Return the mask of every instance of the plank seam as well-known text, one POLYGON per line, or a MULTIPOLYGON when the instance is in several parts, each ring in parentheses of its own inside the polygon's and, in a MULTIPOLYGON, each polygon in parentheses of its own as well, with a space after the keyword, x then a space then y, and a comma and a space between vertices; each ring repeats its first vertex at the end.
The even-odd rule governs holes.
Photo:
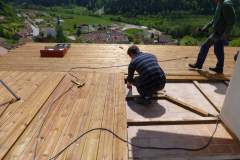
POLYGON ((29 122, 24 129, 20 135, 19 133, 19 135, 11 146, 2 158, 3 159, 7 156, 10 151, 15 145, 20 138, 24 133, 29 126, 38 114, 44 105, 49 99, 52 94, 56 89, 62 81, 63 79, 66 75, 64 75, 53 90, 46 99, 39 109, 29 122))
POLYGON ((194 86, 195 86, 206 99, 213 107, 219 114, 220 112, 220 110, 219 109, 208 96, 202 89, 199 83, 197 82, 199 81, 193 81, 194 86))

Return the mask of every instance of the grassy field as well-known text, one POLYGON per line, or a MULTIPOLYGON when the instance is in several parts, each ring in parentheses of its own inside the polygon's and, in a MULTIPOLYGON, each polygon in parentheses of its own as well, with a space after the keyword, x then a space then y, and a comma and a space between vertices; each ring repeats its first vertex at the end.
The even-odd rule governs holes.
POLYGON ((138 25, 142 25, 155 28, 167 33, 171 33, 174 37, 178 37, 185 36, 187 31, 190 35, 190 33, 194 33, 194 29, 198 27, 200 27, 206 24, 211 18, 210 16, 192 15, 186 15, 182 16, 154 16, 156 17, 150 16, 141 16, 132 18, 119 16, 114 16, 110 19, 115 20, 138 25))
POLYGON ((137 44, 142 42, 142 37, 144 37, 144 30, 140 29, 135 29, 131 28, 133 29, 128 29, 123 32, 128 36, 128 39, 132 42, 137 43, 137 44))
MULTIPOLYGON (((105 25, 111 24, 113 22, 106 16, 107 17, 103 16, 94 15, 94 13, 90 11, 85 8, 76 6, 68 7, 54 7, 42 9, 41 12, 46 13, 39 17, 42 18, 47 22, 51 23, 51 24, 55 25, 56 21, 56 17, 60 16, 60 18, 64 21, 62 24, 62 26, 64 30, 67 34, 73 34, 76 32, 74 28, 74 25, 88 24, 92 25, 96 25, 100 24, 105 25)), ((46 26, 41 26, 44 27, 48 27, 46 26)))
MULTIPOLYGON (((172 36, 174 39, 178 39, 180 45, 199 45, 202 41, 206 39, 207 34, 200 34, 196 32, 196 29, 203 26, 212 19, 212 16, 200 15, 185 15, 177 14, 166 16, 145 16, 129 17, 109 15, 103 15, 101 16, 83 7, 75 6, 49 7, 45 7, 33 6, 32 10, 37 10, 40 14, 35 18, 41 18, 45 20, 45 23, 41 24, 40 23, 40 27, 55 27, 56 23, 56 17, 60 16, 64 21, 62 24, 62 27, 66 35, 74 35, 77 29, 74 29, 74 25, 86 24, 99 25, 97 24, 107 25, 118 22, 122 22, 130 24, 143 25, 148 27, 157 29, 160 31, 172 36)), ((233 46, 240 46, 240 42, 239 38, 240 34, 240 23, 238 22, 234 29, 233 34, 233 38, 230 44, 233 46)), ((144 34, 142 30, 135 29, 131 29, 124 32, 130 37, 140 37, 144 34)), ((139 41, 136 39, 132 41, 139 41)))
MULTIPOLYGON (((132 18, 120 16, 113 16, 112 15, 111 20, 134 24, 138 25, 142 25, 157 29, 167 34, 172 36, 174 38, 179 40, 179 44, 182 45, 197 45, 201 44, 207 37, 209 35, 205 33, 201 34, 197 32, 197 28, 202 27, 209 22, 212 18, 212 16, 202 15, 171 15, 169 16, 140 16, 132 18)), ((232 32, 230 45, 233 46, 240 46, 240 42, 239 38, 240 34, 240 24, 238 21, 232 32)))
POLYGON ((111 21, 110 20, 99 17, 87 16, 82 15, 79 15, 75 16, 71 17, 73 18, 68 19, 64 19, 63 28, 66 31, 70 31, 68 32, 75 33, 73 32, 75 31, 73 27, 76 23, 76 25, 85 24, 92 24, 96 25, 100 24, 104 25, 111 24, 111 21))

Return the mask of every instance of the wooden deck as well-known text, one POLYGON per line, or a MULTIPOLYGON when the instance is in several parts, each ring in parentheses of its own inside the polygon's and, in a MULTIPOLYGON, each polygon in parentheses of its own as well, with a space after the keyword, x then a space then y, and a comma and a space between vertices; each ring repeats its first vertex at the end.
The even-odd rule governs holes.
MULTIPOLYGON (((127 130, 126 115, 124 99, 124 95, 125 89, 123 85, 123 75, 117 74, 79 73, 78 77, 87 83, 83 88, 78 88, 71 83, 72 77, 66 76, 64 77, 63 73, 47 73, 38 72, 38 73, 15 71, 17 72, 0 72, 0 79, 4 80, 12 89, 16 91, 18 95, 22 97, 22 100, 10 105, 1 107, 0 128, 0 159, 21 159, 28 160, 33 159, 35 147, 38 140, 36 159, 49 159, 77 137, 90 129, 103 127, 113 131, 123 138, 127 139, 127 130), (44 125, 41 130, 39 140, 37 136, 45 118, 44 125), (57 98, 70 89, 64 96, 57 98)), ((103 131, 95 131, 82 138, 57 159, 84 159, 118 159, 122 160, 127 159, 127 144, 121 142, 108 133, 103 131)), ((5 90, 1 88, 1 101, 10 97, 5 90)))
MULTIPOLYGON (((165 125, 137 127, 133 126, 128 128, 129 137, 129 141, 136 144, 146 146, 171 147, 176 147, 197 148, 206 144, 215 128, 215 124, 186 124, 184 125, 165 125)), ((240 158, 239 151, 239 142, 235 141, 229 133, 225 129, 222 125, 219 125, 218 129, 212 142, 209 147, 203 150, 194 152, 174 150, 142 150, 129 146, 129 160, 143 159, 154 160, 233 160, 240 158)))
MULTIPOLYGON (((72 47, 64 58, 40 58, 40 50, 45 46, 51 44, 33 43, 30 43, 9 52, 11 53, 0 57, 0 70, 12 70, 35 71, 68 71, 72 68, 79 67, 85 70, 89 67, 105 67, 122 65, 126 65, 125 67, 117 67, 102 69, 96 69, 99 71, 123 72, 126 73, 127 66, 129 64, 130 60, 126 52, 129 46, 130 45, 122 45, 92 44, 72 44, 72 47)), ((164 46, 140 45, 141 50, 145 52, 149 52, 155 54, 160 62, 160 64, 168 75, 185 76, 191 75, 192 76, 196 76, 200 73, 188 69, 188 63, 192 63, 195 62, 197 55, 199 51, 199 47, 177 46, 164 46)), ((234 62, 233 58, 238 48, 225 48, 225 72, 226 76, 231 75, 234 66, 234 62)), ((209 66, 215 66, 216 62, 216 58, 211 49, 208 57, 206 62, 205 69, 207 70, 209 66)))
MULTIPOLYGON (((127 72, 127 66, 130 60, 126 53, 128 45, 85 44, 73 44, 67 55, 63 58, 40 58, 40 50, 47 44, 35 43, 29 43, 12 51, 8 54, 0 56, 0 79, 7 83, 22 99, 17 102, 0 106, 0 160, 29 160, 33 158, 47 160, 54 156, 77 137, 89 130, 102 127, 113 131, 121 137, 139 145, 162 145, 166 147, 180 145, 187 147, 197 147, 207 140, 211 134, 216 121, 214 117, 203 117, 195 114, 165 100, 160 100, 149 107, 141 106, 132 103, 126 103, 125 98, 128 92, 124 84, 124 78, 127 72), (82 82, 86 82, 84 87, 79 88, 70 81, 76 79, 69 75, 69 70, 76 67, 81 67, 70 72, 82 82)), ((223 80, 229 80, 234 67, 233 58, 237 48, 226 48, 226 56, 225 74, 221 77, 207 71, 207 66, 214 66, 216 60, 212 50, 206 62, 205 71, 200 72, 188 70, 187 64, 195 61, 199 48, 197 47, 139 45, 143 51, 154 53, 161 62, 159 62, 167 74, 168 83, 165 89, 167 93, 185 102, 199 107, 203 110, 213 114, 218 114, 224 99, 227 86, 223 80), (200 89, 195 86, 196 79, 200 85, 200 89)), ((95 160, 158 159, 190 159, 194 157, 200 159, 207 159, 211 158, 220 159, 228 159, 240 156, 240 143, 221 124, 214 139, 214 143, 208 149, 198 153, 175 151, 166 152, 147 150, 139 150, 128 145, 107 132, 98 130, 88 134, 75 143, 60 155, 57 159, 66 160, 84 160, 88 159, 95 160)), ((0 104, 10 101, 13 97, 0 85, 0 104)), ((137 94, 135 88, 132 94, 137 94)))

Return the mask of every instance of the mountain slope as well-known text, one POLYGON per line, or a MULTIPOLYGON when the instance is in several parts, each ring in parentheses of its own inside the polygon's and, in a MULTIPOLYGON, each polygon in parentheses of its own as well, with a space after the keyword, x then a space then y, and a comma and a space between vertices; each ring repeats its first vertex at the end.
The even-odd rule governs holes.
POLYGON ((22 19, 20 19, 17 15, 16 11, 9 5, 4 1, 2 0, 0 0, 0 44, 1 46, 5 46, 7 44, 13 44, 17 42, 18 38, 14 37, 14 35, 18 32, 21 27, 22 29, 23 24, 22 19))
MULTIPOLYGON (((154 14, 152 15, 159 14, 167 14, 182 11, 180 12, 186 13, 184 12, 197 14, 199 13, 204 14, 208 14, 213 13, 215 7, 207 0, 151 0, 137 0, 129 2, 129 0, 15 0, 15 2, 17 2, 21 4, 24 2, 28 3, 32 3, 38 5, 54 6, 55 5, 66 5, 75 4, 84 6, 89 8, 90 9, 99 9, 103 7, 104 7, 106 12, 109 13, 114 14, 145 15, 154 14)), ((238 0, 231 0, 235 3, 236 11, 240 11, 240 1, 238 0)))

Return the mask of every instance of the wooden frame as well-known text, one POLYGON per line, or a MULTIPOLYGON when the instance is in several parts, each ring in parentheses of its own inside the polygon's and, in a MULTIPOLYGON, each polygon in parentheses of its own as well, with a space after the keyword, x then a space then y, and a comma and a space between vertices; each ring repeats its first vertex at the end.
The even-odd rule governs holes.
MULTIPOLYGON (((161 93, 152 97, 153 100, 157 100, 164 99, 173 103, 185 109, 195 113, 201 116, 206 117, 202 120, 176 120, 168 121, 170 120, 165 121, 165 120, 154 121, 150 121, 146 120, 147 121, 137 120, 138 121, 133 120, 129 120, 128 122, 128 126, 140 126, 159 125, 163 125, 192 124, 211 124, 216 122, 218 118, 217 119, 217 115, 213 115, 201 109, 201 107, 192 105, 184 102, 174 97, 168 95, 162 92, 159 92, 161 93)), ((181 79, 171 78, 166 81, 169 83, 190 83, 194 85, 200 92, 204 97, 214 108, 219 114, 220 112, 219 108, 215 105, 209 97, 203 90, 200 85, 199 82, 218 82, 223 83, 226 85, 229 80, 228 78, 220 79, 200 79, 196 80, 191 78, 187 79, 179 78, 181 79)), ((133 100, 138 97, 140 96, 138 95, 133 95, 135 96, 130 96, 126 97, 126 100, 129 101, 133 100)))
POLYGON ((163 125, 178 125, 195 124, 213 124, 217 122, 218 120, 218 118, 214 117, 207 117, 203 120, 196 120, 192 119, 186 120, 165 120, 153 121, 137 120, 139 121, 132 120, 128 120, 128 126, 146 126, 163 125))
MULTIPOLYGON (((173 103, 185 109, 195 113, 201 116, 206 117, 214 117, 217 115, 213 115, 201 109, 200 108, 184 102, 174 97, 170 96, 166 94, 162 94, 154 96, 150 99, 154 100, 158 100, 163 99, 173 103)), ((126 100, 129 101, 133 100, 140 97, 139 95, 134 95, 136 96, 130 96, 126 97, 126 100)))

